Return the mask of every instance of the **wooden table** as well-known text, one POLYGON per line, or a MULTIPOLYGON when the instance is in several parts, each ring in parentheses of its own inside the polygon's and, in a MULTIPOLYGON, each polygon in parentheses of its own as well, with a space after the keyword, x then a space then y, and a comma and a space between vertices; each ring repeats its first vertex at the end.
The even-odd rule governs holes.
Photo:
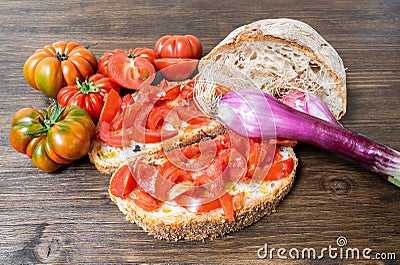
MULTIPOLYGON (((108 197, 108 176, 100 174, 86 157, 53 174, 44 173, 34 167, 29 159, 11 149, 8 136, 12 114, 21 108, 31 106, 38 108, 49 106, 49 98, 27 86, 21 70, 25 61, 35 50, 58 40, 75 41, 89 48, 99 58, 106 50, 119 48, 152 47, 158 38, 167 34, 194 34, 202 41, 205 54, 236 27, 264 18, 288 17, 301 20, 311 25, 337 49, 347 67, 348 97, 348 112, 342 121, 345 126, 399 150, 400 146, 400 4, 399 0, 374 1, 370 0, 334 1, 179 1, 130 1, 126 0, 104 1, 56 1, 0 0, 0 143, 1 147, 0 160, 0 264, 34 264, 51 263, 55 264, 156 263, 211 263, 215 264, 286 263, 274 254, 274 259, 260 259, 256 252, 263 247, 301 250, 313 248, 320 252, 324 248, 337 247, 337 238, 345 237, 348 244, 342 248, 372 249, 371 258, 377 253, 395 253, 397 260, 372 261, 383 264, 395 264, 400 258, 400 190, 352 161, 302 143, 295 148, 301 163, 293 189, 280 205, 277 212, 238 232, 212 241, 200 242, 168 242, 155 240, 136 225, 128 223, 108 197)), ((323 259, 298 259, 297 263, 370 263, 361 256, 360 260, 340 258, 331 259, 326 251, 323 259)))

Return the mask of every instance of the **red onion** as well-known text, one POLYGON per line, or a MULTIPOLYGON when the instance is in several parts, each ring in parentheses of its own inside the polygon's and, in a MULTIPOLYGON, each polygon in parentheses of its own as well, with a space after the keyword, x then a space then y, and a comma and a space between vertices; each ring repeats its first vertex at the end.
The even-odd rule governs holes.
POLYGON ((400 152, 389 147, 378 143, 364 136, 352 132, 345 128, 334 123, 326 121, 295 109, 284 104, 273 97, 267 94, 257 90, 237 90, 226 94, 220 98, 218 104, 214 104, 216 107, 211 111, 206 108, 202 108, 211 114, 229 128, 244 136, 253 137, 272 138, 276 137, 296 140, 314 145, 355 160, 369 170, 377 173, 396 185, 400 187, 400 152))

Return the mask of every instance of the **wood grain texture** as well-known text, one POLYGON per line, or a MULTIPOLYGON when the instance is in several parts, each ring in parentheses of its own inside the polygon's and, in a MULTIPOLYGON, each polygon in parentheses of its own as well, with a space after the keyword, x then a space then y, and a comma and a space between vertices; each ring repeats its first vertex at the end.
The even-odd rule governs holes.
MULTIPOLYGON (((58 1, 0 0, 0 164, 0 264, 74 264, 167 263, 256 264, 270 262, 284 264, 285 260, 260 260, 256 251, 265 244, 275 248, 315 248, 319 250, 330 245, 335 247, 338 236, 346 236, 349 248, 371 248, 374 253, 396 253, 397 260, 373 261, 374 264, 396 264, 400 258, 400 190, 367 171, 352 161, 301 143, 295 150, 301 160, 294 187, 278 208, 277 212, 238 232, 212 241, 200 242, 173 242, 157 241, 143 232, 141 228, 125 221, 123 216, 111 202, 107 193, 108 177, 99 173, 85 158, 51 175, 36 169, 26 157, 15 152, 9 144, 8 134, 12 115, 20 108, 31 106, 38 108, 47 106, 50 100, 28 86, 23 78, 22 69, 25 60, 37 49, 58 40, 75 41, 87 47, 99 58, 106 50, 118 48, 152 47, 158 38, 166 34, 195 34, 202 42, 206 54, 234 28, 260 19, 284 17, 299 19, 313 26, 340 54, 347 69, 348 97, 348 112, 342 121, 345 126, 400 150, 400 2, 396 0, 308 1, 251 0, 245 1, 132 1, 126 0, 104 1, 58 1)), ((364 259, 358 260, 330 259, 326 256, 321 260, 296 260, 300 264, 372 263, 364 259)))

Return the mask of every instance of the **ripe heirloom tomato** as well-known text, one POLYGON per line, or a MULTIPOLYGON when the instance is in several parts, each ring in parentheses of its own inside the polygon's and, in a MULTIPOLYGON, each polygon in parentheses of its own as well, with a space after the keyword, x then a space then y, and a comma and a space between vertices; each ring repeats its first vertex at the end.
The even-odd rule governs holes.
POLYGON ((92 120, 86 111, 76 106, 68 106, 63 108, 56 102, 47 109, 37 110, 33 108, 25 108, 18 111, 13 115, 10 133, 10 141, 12 146, 16 151, 27 154, 27 156, 31 158, 34 165, 42 170, 50 172, 57 170, 63 164, 67 164, 86 155, 90 148, 91 140, 95 134, 95 126, 92 120))
POLYGON ((41 49, 36 50, 34 54, 28 58, 24 65, 23 73, 26 80, 29 85, 38 90, 51 97, 56 98, 59 91, 63 86, 75 84, 77 77, 81 82, 87 77, 93 75, 97 69, 97 61, 94 55, 89 50, 74 42, 59 41, 52 44, 41 49))
POLYGON ((59 92, 57 98, 58 101, 62 107, 69 105, 79 106, 88 112, 95 124, 98 120, 104 104, 104 98, 106 94, 113 90, 120 92, 120 87, 115 84, 111 79, 101 74, 94 74, 82 83, 81 83, 78 78, 75 85, 67 86, 63 87, 59 92))
POLYGON ((134 49, 130 49, 127 51, 119 50, 121 49, 112 50, 105 52, 99 60, 98 63, 98 71, 104 75, 108 75, 108 62, 111 56, 115 55, 116 54, 124 54, 128 57, 132 59, 137 58, 144 58, 149 59, 150 63, 154 64, 154 60, 157 59, 157 54, 152 50, 148 48, 136 48, 134 49))
POLYGON ((185 58, 200 59, 202 56, 202 45, 199 39, 192 35, 178 35, 170 36, 172 35, 167 35, 158 39, 154 47, 154 51, 157 53, 160 58, 185 58))

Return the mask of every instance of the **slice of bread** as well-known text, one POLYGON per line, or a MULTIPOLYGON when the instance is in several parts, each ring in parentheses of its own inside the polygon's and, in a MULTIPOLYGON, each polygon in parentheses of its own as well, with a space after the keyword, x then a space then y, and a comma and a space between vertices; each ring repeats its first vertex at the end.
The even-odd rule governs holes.
MULTIPOLYGON (((202 59, 199 66, 201 72, 203 66, 213 62, 235 68, 250 78, 259 89, 271 95, 280 96, 290 90, 299 90, 314 93, 325 101, 333 114, 338 119, 346 113, 346 81, 345 70, 342 60, 333 47, 310 26, 297 20, 281 18, 283 19, 267 19, 258 21, 239 27, 233 31, 202 59)), ((220 74, 221 78, 228 82, 230 78, 220 74)))
POLYGON ((214 238, 220 236, 239 230, 256 222, 265 215, 275 212, 276 208, 279 203, 290 190, 294 182, 297 160, 292 148, 288 147, 281 147, 281 154, 285 159, 291 157, 294 161, 294 167, 291 173, 285 178, 279 180, 248 184, 239 182, 229 192, 233 195, 238 192, 244 192, 245 196, 244 207, 235 214, 235 220, 230 222, 224 215, 223 209, 219 209, 199 214, 190 212, 185 208, 171 202, 164 202, 159 209, 152 211, 146 211, 136 205, 129 197, 125 199, 117 197, 110 193, 111 198, 114 202, 125 215, 127 220, 140 226, 151 235, 158 239, 162 239, 176 241, 183 239, 194 240, 203 240, 209 238, 214 238))

